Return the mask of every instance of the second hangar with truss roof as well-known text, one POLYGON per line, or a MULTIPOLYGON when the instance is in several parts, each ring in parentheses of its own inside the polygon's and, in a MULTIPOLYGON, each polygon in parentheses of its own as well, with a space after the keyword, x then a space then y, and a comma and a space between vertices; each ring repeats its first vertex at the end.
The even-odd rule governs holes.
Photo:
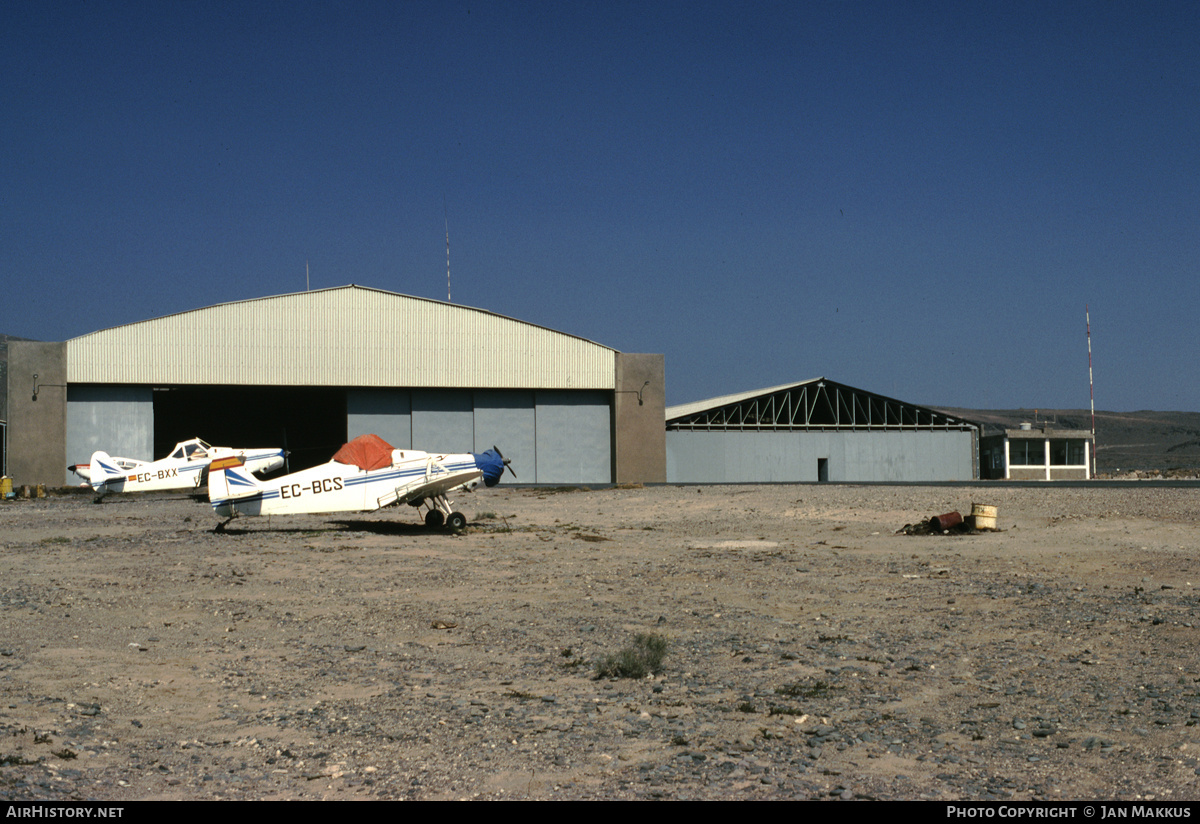
POLYGON ((814 379, 666 408, 667 480, 676 483, 957 481, 977 478, 978 425, 933 409, 893 399, 822 378, 814 379))

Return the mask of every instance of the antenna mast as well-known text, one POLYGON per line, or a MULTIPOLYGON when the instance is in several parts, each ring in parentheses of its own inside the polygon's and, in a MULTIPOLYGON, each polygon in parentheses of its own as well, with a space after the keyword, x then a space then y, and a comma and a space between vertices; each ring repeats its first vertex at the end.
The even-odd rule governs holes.
POLYGON ((446 205, 446 201, 444 196, 445 235, 446 239, 447 275, 447 303, 452 302, 451 297, 450 262, 450 250, 448 230, 448 211, 446 205))
POLYGON ((1098 464, 1096 454, 1096 434, 1094 400, 1094 391, 1092 361, 1092 354, 1090 336, 1090 313, 1088 305, 1085 302, 1085 316, 1087 337, 1089 375, 1089 388, 1091 407, 1092 459, 1093 464, 1092 475, 1094 478, 1098 464))
POLYGON ((306 291, 310 291, 309 268, 309 262, 306 258, 306 291))

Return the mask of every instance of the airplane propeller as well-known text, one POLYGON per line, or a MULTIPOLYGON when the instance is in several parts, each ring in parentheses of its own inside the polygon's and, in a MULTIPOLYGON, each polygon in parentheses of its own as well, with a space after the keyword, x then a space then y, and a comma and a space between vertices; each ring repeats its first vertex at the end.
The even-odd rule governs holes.
POLYGON ((518 477, 511 466, 511 459, 505 458, 497 446, 493 445, 492 449, 499 455, 503 462, 505 468, 513 475, 514 479, 518 477))
POLYGON ((282 435, 284 459, 284 470, 285 474, 291 474, 290 465, 290 456, 291 452, 288 448, 287 439, 287 430, 285 426, 282 430, 282 435))

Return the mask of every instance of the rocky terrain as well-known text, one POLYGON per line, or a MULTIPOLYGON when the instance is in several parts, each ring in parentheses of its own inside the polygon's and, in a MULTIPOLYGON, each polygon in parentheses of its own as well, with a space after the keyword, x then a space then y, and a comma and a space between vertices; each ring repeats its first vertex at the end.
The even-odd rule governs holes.
POLYGON ((1200 796, 1200 665, 1196 641, 1200 489, 1126 485, 1108 488, 779 485, 576 490, 501 488, 463 497, 472 525, 461 535, 427 532, 406 507, 365 516, 236 521, 221 535, 207 504, 184 497, 112 497, 97 507, 83 494, 0 504, 0 799, 19 799, 1069 799, 1194 799, 1200 796), (999 507, 999 532, 970 535, 896 535, 905 525, 950 510, 969 511, 972 500, 999 507), (595 677, 595 663, 634 644, 639 633, 670 644, 658 672, 645 678, 595 677))

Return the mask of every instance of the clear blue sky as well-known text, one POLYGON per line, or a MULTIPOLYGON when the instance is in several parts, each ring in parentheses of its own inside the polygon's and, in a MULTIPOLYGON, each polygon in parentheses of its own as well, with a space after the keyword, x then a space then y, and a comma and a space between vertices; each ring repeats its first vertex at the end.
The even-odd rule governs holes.
POLYGON ((1112 2, 457 3, 9 2, 0 11, 0 333, 50 340, 226 301, 303 290, 308 260, 313 288, 352 283, 445 300, 445 214, 449 219, 454 300, 588 338, 624 351, 666 353, 669 404, 820 376, 913 402, 968 407, 1086 407, 1088 398, 1084 305, 1090 304, 1099 409, 1200 410, 1196 317, 1200 299, 1200 4, 1112 2))

